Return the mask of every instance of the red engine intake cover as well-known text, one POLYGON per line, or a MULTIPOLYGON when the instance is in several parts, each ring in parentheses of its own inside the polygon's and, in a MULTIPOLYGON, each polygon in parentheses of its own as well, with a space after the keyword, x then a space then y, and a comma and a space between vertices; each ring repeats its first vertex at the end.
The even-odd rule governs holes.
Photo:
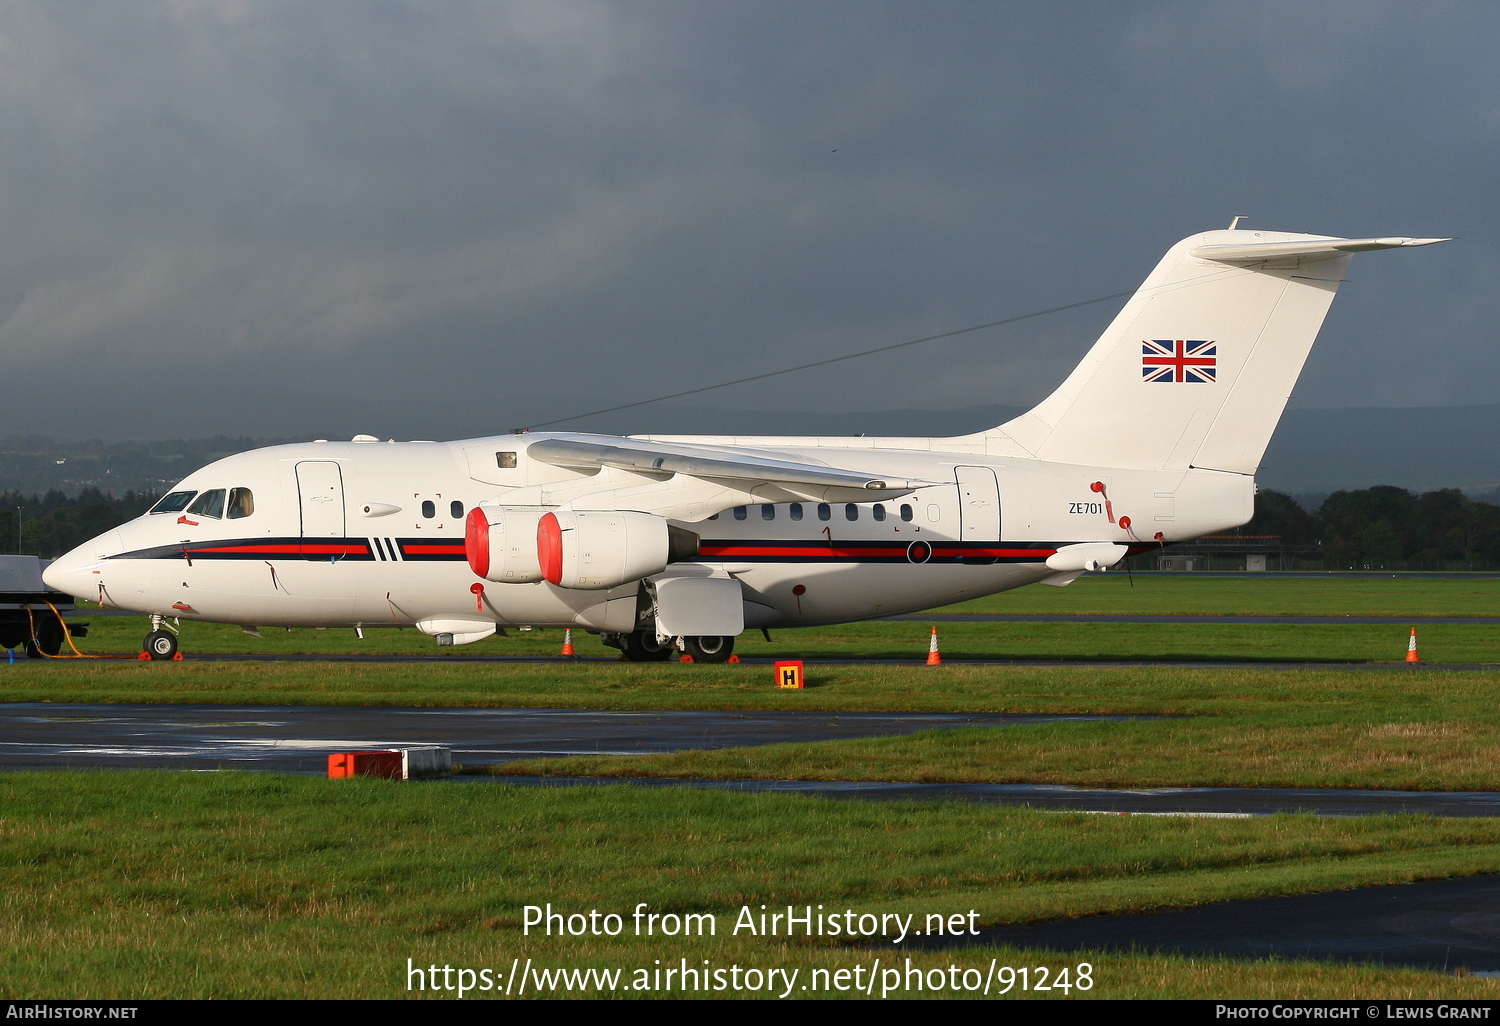
POLYGON ((466 520, 465 541, 465 552, 468 563, 477 576, 484 577, 488 574, 490 566, 489 535, 489 524, 487 516, 478 506, 470 511, 466 520))
POLYGON ((562 578, 562 547, 561 528, 555 515, 549 512, 539 519, 537 533, 538 556, 541 572, 545 580, 554 585, 560 585, 562 578))

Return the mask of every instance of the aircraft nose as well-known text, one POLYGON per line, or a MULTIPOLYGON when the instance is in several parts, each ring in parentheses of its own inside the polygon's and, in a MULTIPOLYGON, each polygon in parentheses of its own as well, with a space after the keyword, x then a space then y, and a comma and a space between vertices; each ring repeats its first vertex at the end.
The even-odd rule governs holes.
POLYGON ((76 597, 93 598, 97 592, 96 577, 93 572, 104 558, 123 550, 123 544, 118 532, 111 530, 71 550, 45 567, 42 573, 43 582, 50 588, 76 597))

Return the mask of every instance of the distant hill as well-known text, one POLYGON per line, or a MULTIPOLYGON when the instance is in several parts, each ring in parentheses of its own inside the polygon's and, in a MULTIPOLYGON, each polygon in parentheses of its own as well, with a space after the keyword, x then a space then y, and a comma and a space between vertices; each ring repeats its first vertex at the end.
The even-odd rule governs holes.
MULTIPOLYGON (((1287 411, 1269 448, 1258 481, 1266 488, 1319 499, 1331 491, 1389 483, 1418 492, 1456 486, 1477 497, 1500 498, 1500 408, 1500 404, 1456 407, 1362 408, 1287 411)), ((43 492, 54 487, 71 495, 89 485, 119 494, 128 489, 161 490, 203 464, 229 453, 277 442, 322 437, 349 437, 360 430, 400 437, 448 438, 493 433, 548 415, 538 407, 531 418, 512 417, 501 423, 492 411, 437 413, 415 404, 397 416, 387 409, 366 413, 352 404, 346 409, 327 409, 317 420, 324 430, 299 432, 291 419, 258 423, 276 432, 168 441, 68 441, 37 435, 0 437, 0 491, 43 492), (418 430, 440 425, 450 430, 418 430), (396 432, 400 424, 413 430, 396 432)), ((623 433, 665 433, 947 435, 972 432, 999 424, 1023 411, 1009 406, 977 406, 951 410, 894 409, 857 413, 733 409, 660 405, 641 407, 557 426, 561 429, 623 433)), ((552 409, 563 413, 592 405, 583 399, 552 409)))

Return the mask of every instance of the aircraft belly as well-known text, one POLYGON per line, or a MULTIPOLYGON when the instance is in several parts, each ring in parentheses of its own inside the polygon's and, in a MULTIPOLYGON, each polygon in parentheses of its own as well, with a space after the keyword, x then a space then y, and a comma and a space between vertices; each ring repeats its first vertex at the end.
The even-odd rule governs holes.
MULTIPOLYGON (((501 625, 571 626, 580 612, 620 595, 621 589, 592 591, 559 589, 547 584, 509 584, 479 581, 464 562, 426 562, 364 564, 355 619, 366 624, 410 623, 430 617, 460 617, 493 621, 501 625), (478 596, 471 589, 478 582, 484 589, 478 596)), ((633 596, 635 584, 628 586, 633 596)))
POLYGON ((898 615, 963 601, 1037 582, 1052 573, 1041 563, 1011 563, 984 565, 913 565, 852 563, 762 564, 736 575, 746 587, 746 600, 776 609, 779 626, 828 624, 898 615))

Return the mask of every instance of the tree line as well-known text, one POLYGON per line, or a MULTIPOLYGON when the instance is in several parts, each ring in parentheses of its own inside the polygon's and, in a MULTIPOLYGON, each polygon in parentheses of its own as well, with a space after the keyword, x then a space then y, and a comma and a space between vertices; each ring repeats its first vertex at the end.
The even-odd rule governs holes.
POLYGON ((99 534, 143 514, 160 498, 156 492, 128 490, 118 496, 87 486, 71 497, 58 488, 28 495, 16 490, 0 491, 0 553, 9 554, 21 553, 46 557, 55 557, 99 534))
POLYGON ((1314 511, 1305 510, 1290 495, 1263 489, 1256 496, 1256 516, 1236 533, 1252 536, 1279 535, 1285 545, 1318 547, 1313 556, 1332 566, 1360 565, 1396 568, 1410 561, 1458 568, 1486 569, 1500 562, 1500 506, 1467 497, 1460 489, 1442 489, 1418 494, 1399 487, 1382 485, 1366 489, 1333 492, 1314 511))

